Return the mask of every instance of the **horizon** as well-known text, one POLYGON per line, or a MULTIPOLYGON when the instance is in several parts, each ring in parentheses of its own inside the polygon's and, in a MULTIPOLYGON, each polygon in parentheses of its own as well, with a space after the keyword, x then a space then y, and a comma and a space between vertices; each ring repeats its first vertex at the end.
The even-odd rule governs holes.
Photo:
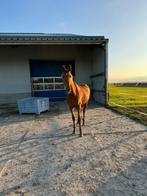
POLYGON ((135 77, 126 78, 120 79, 118 79, 114 80, 116 79, 113 80, 109 79, 109 83, 145 83, 143 82, 147 83, 147 75, 145 76, 139 77, 141 76, 135 77))
POLYGON ((138 83, 142 84, 143 83, 147 83, 147 81, 142 82, 144 81, 139 82, 141 81, 133 81, 135 82, 131 81, 133 82, 129 81, 115 81, 117 82, 113 81, 109 81, 108 84, 116 84, 114 83, 118 84, 116 83, 120 84, 118 83, 126 84, 124 83, 128 84, 129 82, 129 84, 138 83))
POLYGON ((0 32, 9 33, 18 33, 16 32, 25 33, 64 33, 86 35, 95 35, 104 36, 109 39, 108 48, 108 55, 109 59, 108 66, 108 75, 109 81, 117 81, 135 78, 140 78, 147 77, 147 30, 147 1, 145 0, 137 1, 139 0, 124 0, 123 2, 120 0, 111 0, 113 1, 106 0, 102 2, 99 0, 69 0, 71 1, 64 0, 61 2, 57 0, 28 0, 21 2, 18 0, 14 0, 12 3, 7 0, 1 3, 0 12, 0 16, 3 20, 0 21, 0 32))

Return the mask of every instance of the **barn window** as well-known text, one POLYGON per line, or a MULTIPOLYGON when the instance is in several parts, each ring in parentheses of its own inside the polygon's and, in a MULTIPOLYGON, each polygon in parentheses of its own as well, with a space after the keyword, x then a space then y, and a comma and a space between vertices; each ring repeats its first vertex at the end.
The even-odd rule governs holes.
POLYGON ((32 80, 32 87, 33 91, 38 91, 53 90, 65 90, 65 87, 63 82, 62 77, 33 77, 32 80))

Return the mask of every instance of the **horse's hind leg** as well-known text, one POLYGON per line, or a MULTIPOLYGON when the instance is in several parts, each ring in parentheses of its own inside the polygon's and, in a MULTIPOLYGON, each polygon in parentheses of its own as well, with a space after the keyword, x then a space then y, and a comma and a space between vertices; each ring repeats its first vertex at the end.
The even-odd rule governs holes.
POLYGON ((75 109, 71 108, 71 111, 73 123, 73 132, 75 135, 75 119, 74 110, 75 109))
POLYGON ((83 107, 83 127, 85 124, 85 117, 86 107, 86 103, 83 107))
POLYGON ((79 124, 79 117, 77 120, 77 124, 79 124))

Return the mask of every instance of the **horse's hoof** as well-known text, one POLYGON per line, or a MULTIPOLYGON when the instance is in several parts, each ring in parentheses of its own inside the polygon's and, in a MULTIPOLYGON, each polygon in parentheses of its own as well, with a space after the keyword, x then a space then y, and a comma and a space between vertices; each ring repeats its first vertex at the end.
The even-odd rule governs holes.
POLYGON ((83 137, 83 134, 78 135, 81 137, 83 137))

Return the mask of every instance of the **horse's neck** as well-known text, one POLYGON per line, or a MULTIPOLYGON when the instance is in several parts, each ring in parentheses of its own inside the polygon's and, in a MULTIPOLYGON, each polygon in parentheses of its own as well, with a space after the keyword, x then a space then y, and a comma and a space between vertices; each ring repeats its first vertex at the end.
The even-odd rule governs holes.
POLYGON ((74 96, 77 96, 79 89, 78 84, 77 83, 73 81, 71 87, 71 91, 73 92, 74 96))

